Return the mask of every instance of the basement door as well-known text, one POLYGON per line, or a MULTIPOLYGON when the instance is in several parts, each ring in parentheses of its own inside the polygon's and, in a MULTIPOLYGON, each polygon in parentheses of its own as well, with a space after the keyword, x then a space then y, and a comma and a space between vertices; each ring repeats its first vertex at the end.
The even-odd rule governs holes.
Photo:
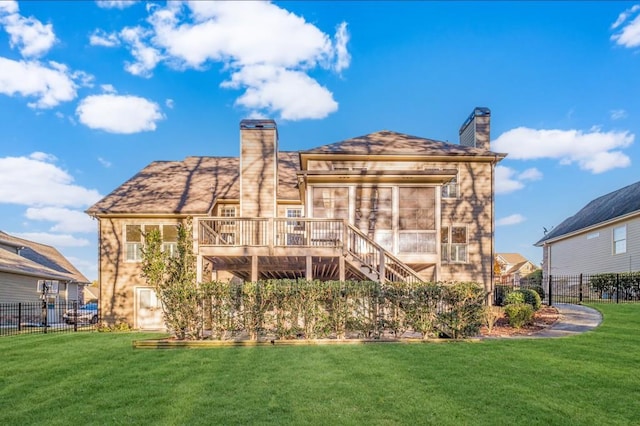
POLYGON ((148 287, 136 287, 136 329, 151 330, 165 329, 161 305, 154 290, 148 287))

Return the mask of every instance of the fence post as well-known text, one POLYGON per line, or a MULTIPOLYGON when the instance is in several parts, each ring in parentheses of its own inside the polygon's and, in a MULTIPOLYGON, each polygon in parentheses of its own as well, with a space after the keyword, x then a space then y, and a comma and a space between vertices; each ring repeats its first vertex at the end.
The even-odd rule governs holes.
POLYGON ((18 305, 18 331, 21 331, 22 315, 22 303, 19 302, 18 305))
POLYGON ((47 302, 46 298, 43 297, 42 306, 42 324, 44 327, 44 332, 46 335, 48 326, 47 319, 47 302))
POLYGON ((583 279, 583 275, 584 274, 580 273, 579 278, 579 304, 582 304, 583 300, 583 291, 582 287, 583 279))
POLYGON ((616 274, 616 303, 619 303, 619 295, 620 291, 619 286, 619 274, 616 274))
POLYGON ((553 305, 552 298, 552 284, 553 280, 552 279, 552 275, 549 275, 548 280, 548 290, 549 306, 551 306, 553 305))
POLYGON ((74 326, 74 332, 77 332, 78 322, 78 301, 76 300, 72 302, 73 304, 73 308, 75 317, 74 326))

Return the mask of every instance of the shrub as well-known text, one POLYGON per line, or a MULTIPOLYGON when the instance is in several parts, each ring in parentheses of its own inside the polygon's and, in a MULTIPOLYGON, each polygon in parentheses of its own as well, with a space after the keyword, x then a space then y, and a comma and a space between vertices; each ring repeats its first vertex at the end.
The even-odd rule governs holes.
POLYGON ((531 305, 534 311, 539 310, 541 306, 541 299, 539 294, 535 290, 531 289, 521 289, 517 291, 522 293, 524 297, 524 303, 531 305))
POLYGON ((525 298, 524 293, 520 290, 514 290, 505 297, 503 306, 504 305, 518 304, 525 303, 525 298))
POLYGON ((446 310, 438 314, 438 330, 440 334, 452 338, 457 339, 477 335, 482 324, 482 313, 485 305, 484 303, 487 295, 482 288, 476 283, 466 282, 462 282, 449 286, 442 287, 442 300, 446 306, 446 310))
POLYGON ((513 287, 508 285, 496 285, 495 288, 495 297, 494 301, 495 305, 499 306, 503 306, 507 303, 505 303, 505 299, 509 293, 513 291, 513 287))
POLYGON ((486 306, 483 312, 483 319, 485 324, 487 328, 488 333, 491 334, 494 327, 497 321, 501 316, 503 310, 502 307, 496 306, 486 306))
POLYGON ((527 324, 530 324, 532 321, 534 313, 532 306, 526 303, 513 303, 515 304, 510 304, 505 307, 504 310, 509 320, 509 324, 514 328, 518 329, 527 324))

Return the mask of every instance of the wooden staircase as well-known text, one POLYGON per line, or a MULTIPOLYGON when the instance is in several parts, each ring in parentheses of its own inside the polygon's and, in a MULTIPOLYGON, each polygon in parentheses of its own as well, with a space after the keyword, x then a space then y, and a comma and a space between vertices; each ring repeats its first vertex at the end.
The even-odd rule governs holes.
POLYGON ((360 276, 364 279, 383 283, 388 282, 398 282, 419 283, 424 282, 416 272, 375 242, 353 225, 347 223, 347 241, 344 242, 345 252, 345 260, 351 271, 360 276))

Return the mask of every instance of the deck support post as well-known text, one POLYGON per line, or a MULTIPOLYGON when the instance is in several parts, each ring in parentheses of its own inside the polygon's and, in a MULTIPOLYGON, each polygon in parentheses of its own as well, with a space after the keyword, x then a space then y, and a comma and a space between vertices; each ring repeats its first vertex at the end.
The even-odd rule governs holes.
POLYGON ((312 256, 307 255, 306 258, 306 267, 305 276, 306 280, 310 281, 313 280, 312 260, 312 256))
POLYGON ((258 280, 258 256, 256 255, 252 255, 251 258, 251 282, 257 282, 258 280))
POLYGON ((339 281, 343 282, 346 280, 345 265, 345 258, 344 256, 340 256, 339 259, 339 281))

